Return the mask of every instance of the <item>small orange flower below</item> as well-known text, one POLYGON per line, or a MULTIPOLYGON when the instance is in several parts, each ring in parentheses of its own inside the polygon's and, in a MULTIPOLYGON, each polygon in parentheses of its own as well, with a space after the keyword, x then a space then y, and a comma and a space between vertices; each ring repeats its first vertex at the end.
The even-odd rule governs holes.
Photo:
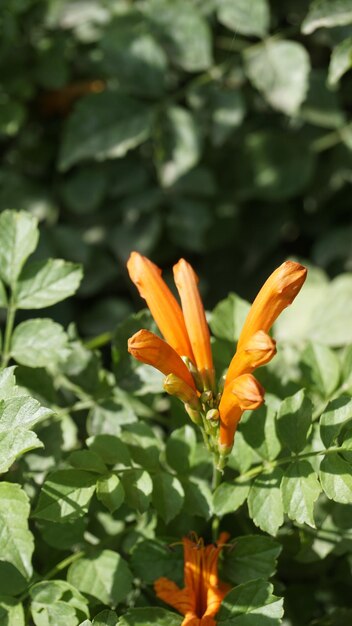
POLYGON ((230 586, 218 580, 218 560, 220 552, 229 537, 228 533, 222 532, 217 543, 204 546, 203 539, 195 542, 185 537, 183 538, 184 556, 184 588, 180 589, 174 582, 166 578, 159 578, 154 585, 156 596, 185 616, 181 626, 216 626, 215 617, 226 594, 230 590, 230 586))

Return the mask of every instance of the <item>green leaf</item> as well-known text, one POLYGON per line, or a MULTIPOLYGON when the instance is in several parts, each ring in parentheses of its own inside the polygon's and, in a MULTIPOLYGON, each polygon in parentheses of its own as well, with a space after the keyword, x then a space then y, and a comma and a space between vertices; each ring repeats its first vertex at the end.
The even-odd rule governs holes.
POLYGON ((165 89, 167 81, 167 59, 164 51, 150 32, 149 25, 140 12, 132 9, 121 15, 117 15, 109 24, 100 42, 100 46, 104 53, 104 66, 118 79, 119 83, 130 92, 143 96, 161 96, 165 89))
POLYGON ((64 203, 73 213, 80 216, 94 213, 99 207, 107 192, 109 181, 108 173, 104 166, 100 167, 95 164, 83 164, 79 168, 75 168, 65 179, 62 183, 59 190, 64 203))
POLYGON ((67 460, 71 466, 76 468, 100 474, 106 473, 107 469, 106 465, 103 462, 98 454, 91 450, 79 450, 71 453, 67 460))
POLYGON ((279 404, 276 399, 271 398, 267 395, 267 403, 256 410, 246 414, 241 421, 241 432, 246 443, 263 459, 270 461, 275 459, 278 455, 282 447, 277 434, 277 413, 279 404))
POLYGON ((211 231, 212 220, 213 216, 208 205, 200 201, 181 197, 174 200, 171 205, 167 218, 167 224, 169 236, 172 242, 179 246, 183 246, 186 250, 199 252, 207 250, 207 244, 208 236, 211 231))
POLYGON ((65 522, 69 520, 73 520, 83 516, 87 513, 89 504, 95 490, 96 475, 82 470, 60 470, 49 474, 44 483, 41 490, 37 506, 33 514, 36 518, 59 522, 65 522))
POLYGON ((199 159, 201 150, 200 135, 195 119, 192 114, 184 108, 177 106, 173 106, 166 109, 162 115, 158 120, 158 125, 155 132, 155 158, 159 176, 162 186, 167 187, 171 186, 183 175, 195 166, 199 159))
MULTIPOLYGON (((312 69, 309 80, 309 88, 307 96, 298 113, 300 119, 310 124, 325 128, 339 128, 345 124, 345 113, 342 109, 336 91, 332 91, 327 84, 328 77, 326 70, 316 69, 312 69)), ((316 149, 319 149, 319 139, 317 142, 316 149)), ((323 340, 321 343, 325 343, 323 340)))
POLYGON ((31 450, 38 448, 43 447, 43 444, 34 432, 23 428, 17 427, 2 431, 0 429, 0 474, 6 472, 12 465, 16 459, 31 450))
POLYGON ((0 404, 0 432, 16 427, 27 429, 53 415, 52 410, 41 405, 38 401, 27 395, 17 395, 6 400, 2 400, 0 404))
POLYGON ((309 56, 305 48, 297 42, 280 40, 269 40, 263 45, 250 48, 244 54, 246 72, 251 82, 263 95, 269 104, 274 108, 288 115, 296 113, 306 96, 308 88, 308 80, 310 68, 309 56))
POLYGON ((145 9, 150 20, 152 31, 164 47, 172 62, 188 72, 197 72, 208 69, 212 63, 211 40, 211 34, 207 23, 198 10, 190 3, 185 0, 150 0, 145 9))
POLYGON ((147 584, 153 584, 155 580, 161 577, 166 577, 177 581, 182 585, 183 575, 183 558, 181 546, 169 546, 156 540, 146 540, 139 543, 133 548, 132 555, 131 565, 133 573, 147 584))
POLYGON ((10 597, 6 596, 0 596, 0 623, 4 624, 4 626, 25 626, 25 618, 22 603, 20 603, 16 600, 10 597))
POLYGON ((283 444, 289 448, 292 452, 297 453, 301 451, 306 446, 308 434, 310 430, 312 421, 312 413, 313 409, 311 401, 305 395, 302 389, 294 395, 283 400, 279 411, 277 423, 277 432, 279 437, 283 444))
POLYGON ((25 267, 20 276, 16 293, 16 307, 22 309, 38 309, 50 306, 73 295, 77 290, 82 279, 82 270, 79 265, 58 259, 50 259, 43 261, 29 264, 25 267))
MULTIPOLYGON (((101 612, 93 619, 92 625, 95 626, 118 626, 118 619, 117 615, 115 611, 105 610, 101 612)), ((79 626, 86 626, 83 624, 79 626)))
POLYGON ((4 284, 2 283, 4 282, 0 281, 0 308, 6 308, 8 304, 8 299, 4 284))
POLYGON ((285 471, 281 484, 282 497, 285 511, 291 519, 301 524, 305 523, 314 528, 315 528, 314 515, 314 504, 321 492, 321 487, 312 466, 308 460, 301 460, 291 463, 285 471))
POLYGON ((325 456, 320 466, 320 480, 324 491, 328 498, 337 502, 344 504, 352 504, 352 466, 337 453, 332 453, 325 456))
POLYGON ((270 10, 267 0, 255 0, 255 2, 248 2, 248 0, 236 0, 236 3, 231 0, 217 0, 218 8, 218 18, 220 23, 232 30, 236 33, 240 33, 244 35, 254 35, 262 38, 268 32, 270 20, 270 10))
POLYGON ((302 32, 307 35, 310 34, 319 28, 332 28, 345 25, 352 23, 352 8, 350 0, 314 0, 310 5, 308 13, 302 24, 302 32))
POLYGON ((145 471, 141 469, 135 469, 126 471, 120 476, 125 493, 126 501, 131 508, 136 509, 141 513, 146 511, 149 506, 153 489, 153 484, 150 475, 145 471))
POLYGON ((125 496, 124 489, 120 480, 116 474, 112 473, 98 479, 97 484, 97 491, 96 493, 97 497, 112 514, 117 509, 122 505, 125 496))
POLYGON ((352 68, 352 37, 345 39, 334 48, 331 56, 329 68, 328 79, 329 85, 333 86, 337 84, 340 80, 343 75, 352 68))
POLYGON ((45 367, 50 366, 64 359, 68 354, 68 339, 64 330, 61 325, 48 318, 28 320, 18 325, 13 334, 11 344, 11 355, 20 364, 31 367, 45 367))
POLYGON ((136 608, 128 610, 118 621, 118 626, 181 626, 183 620, 182 616, 160 608, 150 607, 152 608, 136 608))
POLYGON ((165 472, 160 472, 153 477, 153 505, 156 509, 158 513, 166 523, 169 523, 181 510, 184 500, 184 490, 179 480, 174 476, 165 472))
POLYGON ((272 595, 273 587, 271 584, 259 579, 242 584, 230 591, 226 596, 221 605, 220 610, 216 617, 217 623, 222 626, 245 626, 255 624, 255 626, 279 626, 283 615, 283 599, 272 595))
POLYGON ((250 490, 250 483, 245 483, 231 484, 223 481, 219 486, 214 493, 213 499, 214 513, 219 516, 222 516, 235 511, 239 509, 241 505, 245 502, 250 490))
POLYGON ((280 484, 282 476, 282 471, 277 468, 269 473, 264 473, 257 477, 251 487, 248 498, 248 507, 250 516, 255 524, 264 531, 272 535, 276 535, 278 528, 284 523, 284 515, 282 499, 280 488, 280 484))
POLYGON ((60 169, 64 171, 80 161, 91 158, 99 161, 112 158, 122 157, 131 149, 141 144, 149 137, 153 115, 153 111, 151 106, 138 101, 122 93, 105 91, 99 94, 89 95, 79 101, 67 122, 64 132, 60 155, 59 164, 60 169))
POLYGON ((123 440, 127 445, 131 454, 133 461, 138 464, 147 469, 155 469, 159 467, 159 459, 161 446, 161 442, 157 439, 155 434, 151 428, 146 424, 140 422, 135 424, 131 424, 126 427, 121 435, 123 440))
POLYGON ((36 249, 39 235, 37 221, 32 215, 24 211, 18 212, 7 210, 0 215, 0 274, 1 278, 4 282, 12 287, 14 286, 25 262, 32 252, 36 249))
POLYGON ((231 548, 223 550, 223 570, 226 578, 235 584, 245 583, 258 578, 266 579, 271 577, 275 572, 278 557, 281 551, 281 545, 269 537, 257 535, 248 535, 241 537, 237 537, 233 542, 231 548))
POLYGON ((307 371, 309 381, 312 387, 316 389, 324 398, 330 397, 337 387, 340 379, 340 366, 338 357, 333 351, 326 346, 315 343, 309 342, 302 355, 302 363, 304 370, 304 374, 307 371))
POLYGON ((71 564, 67 576, 68 582, 85 594, 92 596, 100 603, 113 607, 125 599, 131 589, 132 583, 132 575, 126 561, 117 553, 110 550, 102 550, 88 557, 84 557, 71 564))
POLYGON ((86 443, 91 451, 96 453, 107 465, 116 465, 120 464, 128 467, 131 463, 131 457, 127 445, 122 442, 118 437, 107 434, 101 434, 89 438, 86 443))
POLYGON ((184 500, 184 511, 192 511, 192 516, 199 516, 209 520, 213 512, 212 507, 212 494, 207 481, 193 477, 191 478, 181 478, 181 482, 185 497, 184 500))
POLYGON ((166 459, 171 468, 180 473, 188 473, 191 467, 193 454, 194 454, 197 441, 194 429, 190 425, 186 425, 178 429, 174 430, 168 438, 166 445, 166 459))
POLYGON ((227 298, 219 302, 212 312, 210 320, 210 327, 215 336, 229 341, 233 343, 238 339, 244 323, 250 308, 249 303, 233 293, 230 293, 227 298))
POLYGON ((33 619, 35 626, 77 626, 81 620, 88 616, 87 601, 80 592, 67 582, 62 580, 55 580, 51 581, 44 581, 37 584, 30 588, 30 595, 32 600, 31 609, 33 619))
POLYGON ((335 399, 328 404, 320 419, 320 435, 323 442, 326 447, 330 447, 336 439, 342 429, 352 418, 352 399, 348 396, 342 396, 335 399))
POLYGON ((4 482, 0 482, 0 548, 1 560, 11 564, 28 580, 32 574, 32 569, 31 560, 34 547, 34 541, 33 536, 28 527, 28 519, 30 511, 29 499, 25 493, 18 484, 4 482))

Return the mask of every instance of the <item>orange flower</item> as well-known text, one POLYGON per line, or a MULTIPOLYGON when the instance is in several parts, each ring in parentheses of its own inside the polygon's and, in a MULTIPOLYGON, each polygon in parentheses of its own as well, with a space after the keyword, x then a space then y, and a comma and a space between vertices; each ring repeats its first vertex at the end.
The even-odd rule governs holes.
POLYGON ((132 280, 147 303, 155 321, 166 341, 145 330, 135 334, 129 341, 128 348, 135 358, 160 370, 166 377, 164 387, 167 392, 180 398, 193 421, 201 426, 208 448, 218 456, 225 457, 232 447, 237 426, 244 410, 259 408, 264 398, 264 390, 251 374, 255 369, 269 362, 276 353, 276 343, 267 333, 280 313, 293 301, 305 281, 307 270, 300 264, 290 261, 285 262, 272 273, 259 292, 250 309, 239 338, 236 352, 227 371, 222 393, 217 394, 209 331, 197 284, 198 279, 191 266, 182 258, 174 267, 174 278, 180 297, 182 309, 161 277, 161 270, 149 260, 133 251, 127 265, 132 280))
POLYGON ((183 537, 184 557, 184 588, 180 589, 174 582, 166 578, 159 578, 154 585, 156 596, 180 612, 185 617, 181 626, 216 626, 215 616, 223 599, 231 587, 219 581, 218 576, 218 557, 229 536, 227 532, 220 533, 219 541, 215 544, 204 546, 203 539, 195 542, 183 537))

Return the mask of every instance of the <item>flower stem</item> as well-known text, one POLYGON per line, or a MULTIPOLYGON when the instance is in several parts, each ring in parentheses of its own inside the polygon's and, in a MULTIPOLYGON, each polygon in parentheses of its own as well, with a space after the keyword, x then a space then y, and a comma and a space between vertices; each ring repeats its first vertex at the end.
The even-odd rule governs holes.
POLYGON ((11 296, 8 309, 7 316, 5 332, 4 340, 4 344, 2 356, 1 367, 3 370, 7 366, 10 356, 11 341, 14 323, 15 319, 16 309, 13 296, 11 296))

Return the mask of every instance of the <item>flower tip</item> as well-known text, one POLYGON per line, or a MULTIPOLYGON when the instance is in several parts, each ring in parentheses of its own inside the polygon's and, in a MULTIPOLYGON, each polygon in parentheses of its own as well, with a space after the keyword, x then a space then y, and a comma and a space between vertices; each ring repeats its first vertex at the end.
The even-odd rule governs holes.
POLYGON ((307 268, 300 264, 296 262, 292 261, 286 261, 280 266, 279 270, 279 282, 281 283, 278 292, 282 293, 287 291, 291 301, 291 303, 300 290, 306 278, 308 272, 307 268))
POLYGON ((231 391, 235 395, 242 410, 255 409, 263 404, 265 391, 261 384, 250 374, 243 374, 234 380, 231 391))

